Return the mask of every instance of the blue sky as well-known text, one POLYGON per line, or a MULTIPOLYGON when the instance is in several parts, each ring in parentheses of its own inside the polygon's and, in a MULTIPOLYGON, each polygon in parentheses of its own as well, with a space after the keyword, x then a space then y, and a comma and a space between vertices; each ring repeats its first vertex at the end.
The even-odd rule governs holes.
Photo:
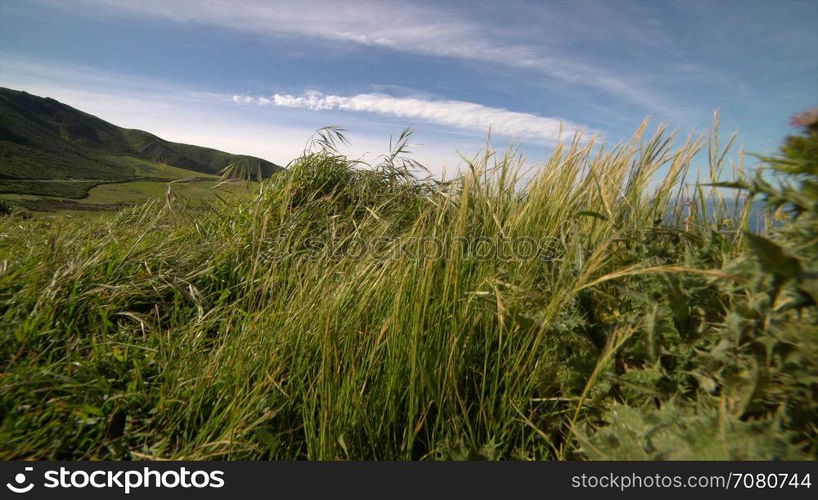
POLYGON ((646 116, 683 134, 707 131, 715 109, 720 110, 723 136, 737 131, 747 151, 770 152, 789 131, 788 120, 793 113, 818 105, 818 1, 633 2, 629 1, 536 1, 358 2, 82 0, 0 1, 0 85, 50 96, 122 126, 145 129, 165 138, 265 157, 283 165, 299 152, 314 128, 334 124, 347 128, 356 156, 384 153, 391 135, 410 125, 416 132, 416 156, 434 171, 457 167, 459 152, 469 156, 484 144, 489 126, 497 146, 520 143, 530 161, 539 161, 560 137, 579 129, 616 141, 626 138, 646 116))

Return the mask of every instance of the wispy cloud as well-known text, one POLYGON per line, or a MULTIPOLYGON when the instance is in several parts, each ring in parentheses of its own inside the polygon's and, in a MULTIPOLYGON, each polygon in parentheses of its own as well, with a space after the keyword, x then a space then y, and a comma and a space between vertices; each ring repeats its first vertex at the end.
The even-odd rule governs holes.
POLYGON ((332 110, 373 113, 394 116, 402 118, 422 120, 427 122, 485 133, 490 130, 496 134, 518 138, 528 138, 552 141, 558 141, 562 132, 573 133, 582 127, 553 118, 489 107, 469 102, 450 100, 432 100, 417 98, 402 97, 398 98, 383 94, 360 94, 352 96, 326 95, 319 92, 308 92, 303 95, 275 94, 269 97, 233 96, 234 102, 241 104, 252 104, 306 109, 315 111, 332 110))
MULTIPOLYGON (((235 107, 235 97, 228 94, 213 93, 162 80, 109 71, 89 66, 70 64, 52 60, 29 60, 0 53, 0 86, 24 90, 39 96, 50 97, 123 127, 146 130, 168 140, 211 147, 234 153, 249 154, 265 158, 283 165, 302 152, 305 143, 317 128, 327 125, 327 116, 318 113, 311 114, 295 109, 282 108, 279 113, 269 113, 265 110, 235 107)), ((445 165, 450 171, 455 170, 460 161, 460 153, 471 155, 485 145, 483 137, 442 135, 419 127, 415 136, 414 157, 436 174, 441 174, 445 165)), ((389 132, 399 133, 400 127, 368 122, 351 116, 343 122, 352 144, 343 150, 354 158, 370 159, 387 150, 389 132)), ((240 98, 244 102, 257 102, 252 98, 240 98)))
MULTIPOLYGON (((189 2, 174 0, 151 0, 131 1, 109 0, 85 0, 94 6, 86 11, 97 14, 116 13, 157 18, 182 23, 206 24, 270 37, 297 36, 343 42, 372 47, 380 47, 417 55, 452 58, 536 72, 565 83, 601 90, 658 111, 667 111, 667 107, 657 95, 632 76, 624 76, 595 64, 579 60, 576 53, 566 53, 556 47, 576 40, 567 39, 531 42, 526 38, 533 33, 515 33, 514 29, 472 19, 434 5, 415 3, 382 1, 340 2, 315 1, 281 2, 244 1, 238 9, 234 2, 226 0, 208 0, 191 9, 189 2)), ((551 26, 543 30, 559 30, 559 26, 551 26)))

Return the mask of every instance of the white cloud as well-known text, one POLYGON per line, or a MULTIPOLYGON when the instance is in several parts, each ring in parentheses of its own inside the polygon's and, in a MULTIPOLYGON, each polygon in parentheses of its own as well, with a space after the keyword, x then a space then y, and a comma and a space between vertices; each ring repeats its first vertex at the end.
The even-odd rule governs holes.
MULTIPOLYGON (((581 38, 584 34, 564 35, 569 39, 528 41, 526 36, 533 33, 515 33, 515 29, 489 22, 479 22, 430 4, 383 1, 334 2, 324 1, 243 1, 238 9, 233 0, 207 0, 190 9, 190 2, 177 0, 85 0, 94 5, 84 11, 98 15, 107 13, 145 16, 177 22, 212 25, 269 37, 298 36, 383 48, 420 55, 453 58, 534 71, 566 83, 602 90, 659 111, 666 112, 667 107, 660 98, 633 78, 615 74, 609 69, 581 61, 576 53, 557 50, 556 46, 571 42, 570 36, 581 38)), ((537 33, 548 30, 563 32, 558 25, 563 20, 555 20, 553 26, 536 27, 537 33)), ((71 4, 53 2, 57 6, 71 4)))
MULTIPOLYGON (((309 138, 317 128, 338 122, 325 115, 281 107, 274 114, 261 109, 237 108, 231 95, 212 93, 163 80, 101 70, 97 68, 44 60, 36 61, 0 53, 0 86, 26 91, 39 96, 50 97, 123 127, 145 130, 168 140, 210 147, 233 153, 259 156, 283 165, 300 154, 309 138)), ((414 138, 413 157, 439 176, 445 170, 451 173, 461 164, 460 153, 471 156, 484 146, 483 138, 443 135, 418 127, 414 138)), ((343 151, 353 157, 369 161, 387 151, 390 133, 399 133, 402 125, 368 122, 347 114, 348 120, 342 120, 351 144, 343 151)), ((256 102, 252 97, 245 102, 256 102)))
POLYGON ((562 132, 570 134, 579 130, 579 126, 556 119, 491 107, 469 102, 450 100, 430 100, 418 98, 398 98, 383 94, 362 94, 351 96, 325 95, 319 92, 308 92, 303 95, 275 94, 269 97, 233 96, 233 101, 239 104, 252 104, 306 109, 315 111, 334 110, 374 113, 408 119, 415 119, 446 126, 486 133, 490 130, 496 134, 517 138, 526 138, 553 141, 559 140, 562 132))

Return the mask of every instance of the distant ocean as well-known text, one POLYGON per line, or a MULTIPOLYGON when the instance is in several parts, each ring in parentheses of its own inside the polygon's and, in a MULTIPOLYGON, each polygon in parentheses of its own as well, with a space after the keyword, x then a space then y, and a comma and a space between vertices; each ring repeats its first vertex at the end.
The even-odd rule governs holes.
MULTIPOLYGON (((765 228, 765 218, 766 206, 765 202, 758 200, 754 200, 751 205, 748 223, 750 231, 757 233, 763 232, 765 228)), ((729 214, 728 216, 737 221, 744 207, 745 200, 738 200, 734 198, 724 198, 723 202, 724 206, 723 213, 729 214)), ((710 199, 705 204, 708 220, 715 222, 715 214, 717 209, 723 200, 710 199)), ((684 216, 688 216, 690 209, 686 203, 683 209, 684 216)))

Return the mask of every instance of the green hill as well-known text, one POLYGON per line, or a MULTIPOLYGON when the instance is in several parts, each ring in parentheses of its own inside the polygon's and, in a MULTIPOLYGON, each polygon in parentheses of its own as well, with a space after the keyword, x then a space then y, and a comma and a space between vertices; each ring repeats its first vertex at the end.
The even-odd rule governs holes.
POLYGON ((25 182, 35 180, 77 180, 100 181, 92 184, 153 179, 172 179, 199 174, 214 175, 232 163, 243 162, 255 173, 260 169, 265 178, 282 168, 264 159, 241 155, 235 155, 209 148, 170 142, 144 131, 122 128, 49 98, 45 98, 6 88, 0 88, 0 192, 42 194, 42 183, 25 182))

